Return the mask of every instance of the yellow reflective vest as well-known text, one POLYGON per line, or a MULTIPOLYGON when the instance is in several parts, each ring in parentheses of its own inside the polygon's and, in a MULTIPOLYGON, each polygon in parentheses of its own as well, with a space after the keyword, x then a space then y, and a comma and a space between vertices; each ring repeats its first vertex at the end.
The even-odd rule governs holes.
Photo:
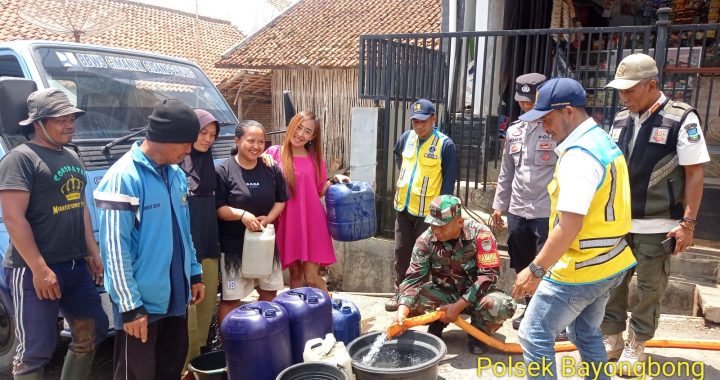
POLYGON ((550 281, 575 284, 586 284, 603 280, 634 266, 636 262, 625 236, 631 229, 631 201, 629 179, 626 162, 620 150, 605 131, 596 125, 586 132, 560 156, 553 179, 548 186, 551 199, 551 231, 558 223, 563 214, 556 209, 560 186, 557 177, 558 167, 566 152, 571 149, 582 149, 588 152, 605 167, 604 176, 593 197, 587 213, 584 218, 582 228, 568 250, 551 269, 546 277, 550 281))
POLYGON ((396 211, 406 211, 412 215, 423 217, 429 213, 429 206, 433 199, 440 195, 443 178, 441 160, 443 142, 449 137, 435 129, 431 135, 421 143, 415 131, 410 131, 402 153, 402 163, 399 176, 396 185, 396 192, 394 201, 396 211))

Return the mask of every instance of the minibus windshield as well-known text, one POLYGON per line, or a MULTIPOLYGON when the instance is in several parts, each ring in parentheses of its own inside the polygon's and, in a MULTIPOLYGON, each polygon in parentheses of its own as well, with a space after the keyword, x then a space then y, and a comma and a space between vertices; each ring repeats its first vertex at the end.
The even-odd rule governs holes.
POLYGON ((167 98, 177 98, 194 108, 202 108, 212 113, 221 125, 220 135, 233 135, 236 119, 219 92, 201 70, 194 66, 175 61, 112 51, 71 48, 38 47, 34 51, 47 86, 62 89, 75 105, 87 113, 77 119, 74 140, 91 139, 115 139, 145 126, 156 101, 167 98))

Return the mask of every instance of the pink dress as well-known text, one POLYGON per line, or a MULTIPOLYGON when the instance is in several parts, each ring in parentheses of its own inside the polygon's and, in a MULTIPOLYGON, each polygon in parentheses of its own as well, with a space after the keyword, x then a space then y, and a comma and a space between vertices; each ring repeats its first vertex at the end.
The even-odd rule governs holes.
MULTIPOLYGON (((316 263, 320 265, 327 265, 337 262, 327 224, 326 213, 319 198, 326 181, 317 180, 317 173, 313 158, 307 157, 294 157, 295 188, 277 221, 276 241, 283 270, 298 260, 303 262, 307 261, 316 263)), ((280 146, 276 145, 267 149, 266 153, 270 154, 277 162, 281 163, 280 146)), ((321 161, 321 179, 326 179, 325 161, 321 161)))

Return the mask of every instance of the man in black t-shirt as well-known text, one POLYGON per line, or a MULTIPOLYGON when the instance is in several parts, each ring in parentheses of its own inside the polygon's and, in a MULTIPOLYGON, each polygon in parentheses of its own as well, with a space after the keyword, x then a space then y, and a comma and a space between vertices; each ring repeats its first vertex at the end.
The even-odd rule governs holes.
POLYGON ((69 324, 72 335, 72 341, 63 366, 62 379, 88 379, 97 345, 104 339, 109 324, 94 284, 102 284, 103 269, 98 246, 94 238, 90 218, 85 203, 86 176, 84 167, 75 153, 63 146, 71 141, 75 129, 74 120, 85 112, 74 107, 61 90, 51 88, 34 92, 28 98, 29 118, 20 122, 32 136, 30 140, 9 152, 0 162, 0 199, 3 216, 11 241, 4 258, 4 271, 9 281, 15 307, 16 336, 18 346, 13 363, 14 379, 29 379, 42 378, 43 368, 53 355, 57 341, 57 316, 60 311, 69 324))

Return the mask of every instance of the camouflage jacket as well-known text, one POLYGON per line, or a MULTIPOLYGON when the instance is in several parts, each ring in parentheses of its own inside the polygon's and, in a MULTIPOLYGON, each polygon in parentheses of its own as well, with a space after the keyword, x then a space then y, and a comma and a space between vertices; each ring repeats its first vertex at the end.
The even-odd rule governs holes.
POLYGON ((463 298, 472 304, 476 302, 496 284, 500 271, 500 259, 497 251, 495 239, 488 227, 472 220, 466 220, 459 239, 455 240, 453 245, 449 242, 442 242, 437 240, 429 229, 418 238, 413 249, 410 266, 407 272, 406 277, 400 286, 400 296, 399 303, 411 306, 415 306, 419 289, 425 282, 432 281, 440 287, 449 291, 461 293, 463 298))

